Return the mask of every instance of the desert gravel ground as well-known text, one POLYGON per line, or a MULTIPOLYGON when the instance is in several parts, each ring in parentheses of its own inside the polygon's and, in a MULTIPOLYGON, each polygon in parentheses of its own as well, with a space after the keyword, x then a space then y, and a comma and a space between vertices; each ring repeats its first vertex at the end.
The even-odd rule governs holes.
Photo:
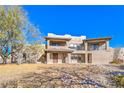
POLYGON ((9 64, 5 65, 0 65, 0 87, 2 87, 7 88, 5 87, 14 88, 21 88, 19 87, 26 88, 97 88, 101 87, 105 88, 110 87, 116 87, 110 77, 111 77, 111 72, 120 72, 124 73, 124 68, 119 66, 120 65, 100 65, 82 64, 23 64, 19 65, 13 64, 9 64))

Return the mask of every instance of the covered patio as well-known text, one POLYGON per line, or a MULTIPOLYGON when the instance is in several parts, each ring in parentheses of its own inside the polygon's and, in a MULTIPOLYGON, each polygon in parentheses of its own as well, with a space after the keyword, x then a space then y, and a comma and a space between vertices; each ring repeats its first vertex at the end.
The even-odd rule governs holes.
POLYGON ((84 40, 85 48, 86 52, 88 49, 88 51, 101 50, 108 50, 109 46, 109 40, 111 40, 111 37, 107 37, 103 38, 98 38, 88 39, 84 40))
POLYGON ((71 52, 74 52, 70 49, 46 49, 46 58, 47 64, 56 63, 67 63, 71 62, 71 52))

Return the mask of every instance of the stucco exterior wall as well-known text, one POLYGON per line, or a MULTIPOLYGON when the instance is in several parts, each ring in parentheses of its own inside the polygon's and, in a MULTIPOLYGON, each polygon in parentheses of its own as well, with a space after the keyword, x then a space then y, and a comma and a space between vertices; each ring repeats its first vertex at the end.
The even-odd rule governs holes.
POLYGON ((113 52, 111 51, 93 51, 92 54, 92 63, 95 64, 109 64, 109 61, 110 63, 113 59, 113 52))
POLYGON ((63 57, 62 53, 58 53, 58 63, 62 63, 62 57, 63 57))
MULTIPOLYGON (((62 49, 70 49, 74 50, 70 52, 64 51, 66 54, 67 52, 66 63, 85 63, 100 64, 109 64, 109 62, 113 61, 114 52, 108 49, 110 48, 109 45, 109 40, 111 40, 111 38, 110 37, 104 38, 87 39, 86 40, 86 36, 81 36, 77 37, 79 36, 63 35, 58 35, 51 33, 50 33, 46 39, 47 43, 48 42, 47 46, 47 50, 46 51, 52 52, 57 52, 58 54, 58 63, 63 63, 63 54, 59 51, 62 49), (71 57, 72 54, 85 54, 83 55, 85 56, 81 57, 81 62, 80 62, 80 58, 77 59, 79 60, 75 59, 72 60, 71 57), (53 46, 48 43, 53 42, 60 42, 58 41, 65 42, 66 42, 65 46, 62 46, 58 44, 57 46, 53 46), (96 43, 97 46, 99 46, 99 48, 98 49, 94 48, 96 47, 94 44, 96 43), (88 49, 89 45, 91 45, 92 49, 88 49), (53 49, 53 51, 51 49, 51 51, 49 50, 50 48, 53 49), (59 49, 56 51, 54 51, 55 49, 59 49), (82 61, 82 58, 85 60, 82 61), (97 44, 98 43, 100 44, 97 44)), ((53 55, 49 53, 48 52, 47 60, 48 64, 51 63, 53 63, 53 55)))
POLYGON ((46 57, 47 61, 47 64, 52 64, 53 62, 50 56, 50 53, 47 53, 46 57))

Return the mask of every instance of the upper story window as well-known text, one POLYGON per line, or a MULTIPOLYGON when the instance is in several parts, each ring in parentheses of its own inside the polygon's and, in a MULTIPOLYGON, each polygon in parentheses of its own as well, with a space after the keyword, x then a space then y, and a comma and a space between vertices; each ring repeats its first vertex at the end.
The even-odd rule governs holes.
POLYGON ((50 44, 50 46, 66 46, 66 42, 61 42, 51 41, 50 44))
POLYGON ((71 44, 73 43, 69 44, 69 48, 74 49, 78 48, 77 47, 77 45, 75 44, 71 44))
POLYGON ((95 50, 105 50, 106 48, 106 44, 104 42, 100 42, 98 43, 89 43, 88 46, 88 50, 92 50, 90 51, 95 50))
POLYGON ((83 50, 83 46, 84 48, 83 44, 77 44, 71 43, 70 45, 69 43, 69 48, 79 50, 83 50))
POLYGON ((97 44, 92 44, 90 50, 99 50, 99 45, 97 44))

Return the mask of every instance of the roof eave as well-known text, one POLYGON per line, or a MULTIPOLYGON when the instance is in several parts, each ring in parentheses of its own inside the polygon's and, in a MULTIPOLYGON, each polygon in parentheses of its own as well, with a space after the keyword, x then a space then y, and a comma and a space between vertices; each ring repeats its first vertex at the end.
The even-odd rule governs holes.
POLYGON ((111 37, 106 37, 102 38, 94 38, 82 40, 84 41, 88 41, 99 40, 111 40, 113 38, 111 37))

